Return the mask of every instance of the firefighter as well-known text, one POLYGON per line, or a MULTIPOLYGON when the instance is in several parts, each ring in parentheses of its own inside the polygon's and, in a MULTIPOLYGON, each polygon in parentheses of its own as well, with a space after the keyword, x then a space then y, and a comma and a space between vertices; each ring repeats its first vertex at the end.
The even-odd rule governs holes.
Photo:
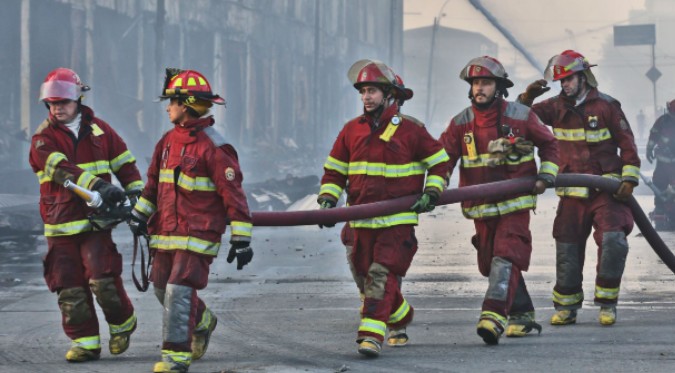
MULTIPOLYGON (((358 290, 361 303, 362 306, 365 298, 364 290, 365 278, 357 273, 352 261, 353 247, 353 231, 347 222, 341 232, 341 241, 346 249, 346 255, 349 268, 358 290)), ((387 338, 387 345, 394 347, 401 347, 407 345, 410 340, 405 327, 398 329, 390 329, 387 338)), ((401 77, 396 73, 395 80, 397 88, 393 93, 396 98, 399 108, 408 100, 413 97, 413 91, 405 86, 401 77)), ((399 290, 402 285, 402 277, 398 276, 399 290)), ((344 192, 348 195, 347 186, 344 192)))
POLYGON ((567 50, 551 58, 545 71, 545 80, 534 81, 518 99, 533 109, 545 124, 552 126, 555 137, 559 140, 561 157, 560 166, 561 172, 600 175, 621 181, 620 186, 614 194, 581 187, 556 188, 556 193, 561 196, 553 228, 553 236, 556 241, 556 284, 553 290, 553 301, 556 311, 549 322, 554 325, 575 324, 578 309, 582 306, 583 299, 582 280, 586 241, 593 227, 595 231, 593 236, 598 248, 597 274, 595 280, 595 304, 600 306, 599 321, 601 325, 613 325, 616 321, 616 310, 621 280, 628 251, 627 235, 633 230, 633 218, 628 205, 622 202, 632 197, 633 188, 638 184, 640 161, 632 132, 618 101, 597 89, 597 81, 590 68, 594 66, 581 54, 572 50, 567 50), (546 80, 561 81, 561 94, 532 105, 533 100, 548 89, 546 80))
MULTIPOLYGON (((675 99, 666 104, 667 112, 658 118, 651 129, 646 151, 646 158, 651 163, 657 161, 653 176, 653 184, 661 191, 663 196, 673 195, 675 185, 675 99)), ((655 219, 655 225, 658 230, 671 230, 675 229, 675 221, 671 220, 675 209, 672 200, 666 201, 655 195, 654 202, 655 208, 652 214, 655 219)))
POLYGON ((147 184, 132 213, 135 222, 131 231, 149 234, 153 266, 151 277, 156 297, 163 306, 163 331, 162 360, 154 365, 154 372, 187 372, 192 361, 201 358, 206 352, 211 335, 217 324, 216 316, 197 295, 197 291, 205 288, 208 282, 209 266, 219 251, 222 235, 229 223, 231 234, 230 239, 231 247, 227 258, 228 264, 237 258, 237 269, 241 270, 252 258, 253 252, 250 246, 252 227, 247 201, 241 185, 243 178, 235 149, 213 128, 214 120, 208 113, 213 104, 225 105, 225 100, 212 92, 210 84, 202 74, 193 70, 167 69, 165 82, 160 99, 170 99, 166 111, 174 127, 163 136, 156 146, 149 166, 147 184))
POLYGON ((508 337, 523 337, 534 329, 541 333, 541 327, 535 320, 534 307, 521 273, 528 270, 531 254, 530 211, 536 208, 536 195, 543 193, 547 187, 553 186, 558 170, 558 144, 550 131, 529 108, 517 103, 504 101, 513 85, 501 63, 493 57, 484 56, 472 59, 461 71, 460 78, 470 84, 469 96, 472 105, 454 117, 440 138, 450 158, 450 174, 459 160, 460 166, 459 186, 467 186, 536 175, 537 180, 531 193, 461 202, 464 217, 474 220, 476 233, 471 240, 477 251, 478 268, 481 274, 490 279, 477 326, 477 333, 487 344, 496 345, 505 330, 508 337), (538 148, 541 164, 538 171, 534 156, 534 145, 538 148))
POLYGON ((422 124, 416 119, 399 113, 398 96, 410 93, 397 84, 394 72, 381 61, 361 60, 353 64, 348 73, 349 80, 359 92, 364 106, 363 114, 347 122, 339 133, 325 164, 318 201, 321 208, 333 208, 348 184, 347 204, 354 205, 375 202, 423 192, 408 212, 349 222, 353 235, 353 252, 351 258, 356 274, 364 279, 364 302, 357 336, 358 352, 370 357, 379 356, 387 329, 400 330, 412 321, 413 309, 401 294, 397 277, 404 277, 418 248, 413 228, 418 223, 418 213, 432 210, 437 199, 446 186, 443 178, 447 170, 447 155, 440 144, 430 136, 422 124))
POLYGON ((122 272, 122 259, 112 239, 110 229, 96 230, 87 216, 94 211, 85 202, 62 185, 67 180, 89 190, 98 191, 106 204, 113 206, 125 200, 127 194, 140 194, 143 184, 133 156, 124 142, 110 125, 96 116, 91 108, 82 104, 83 93, 89 89, 72 69, 58 68, 48 74, 40 90, 40 99, 47 107, 50 115, 37 129, 32 138, 29 161, 40 182, 40 211, 45 227, 48 251, 44 259, 44 277, 50 291, 57 293, 63 328, 73 345, 65 354, 68 362, 82 362, 99 359, 101 348, 98 319, 93 301, 94 295, 105 316, 110 331, 109 352, 115 355, 123 353, 129 346, 130 336, 136 328, 137 318, 120 276, 122 272), (111 171, 117 178, 125 190, 111 184, 111 171))

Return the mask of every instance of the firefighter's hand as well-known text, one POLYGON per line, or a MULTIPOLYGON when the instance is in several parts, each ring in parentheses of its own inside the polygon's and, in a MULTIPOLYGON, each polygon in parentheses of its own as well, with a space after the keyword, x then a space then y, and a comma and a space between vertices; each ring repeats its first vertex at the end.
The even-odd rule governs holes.
POLYGON ((654 148, 652 147, 647 147, 646 152, 646 157, 648 161, 650 164, 653 163, 653 162, 655 158, 654 152, 654 148))
MULTIPOLYGON (((320 209, 328 209, 333 208, 336 206, 336 202, 330 199, 323 197, 319 197, 317 201, 320 205, 320 209)), ((330 228, 334 227, 336 223, 326 223, 322 224, 318 224, 318 225, 321 229, 325 227, 330 228)))
POLYGON ((252 260, 253 255, 253 251, 248 242, 244 241, 235 241, 231 243, 231 247, 226 260, 228 263, 232 263, 236 256, 237 262, 237 270, 240 270, 247 264, 252 260))
POLYGON ((438 198, 439 197, 431 193, 426 193, 426 192, 422 194, 410 208, 412 212, 420 213, 429 212, 435 209, 435 204, 438 198))
POLYGON ((624 182, 621 182, 620 186, 616 192, 615 191, 614 197, 619 200, 624 201, 628 200, 632 195, 633 193, 634 184, 630 182, 626 181, 622 181, 624 182))
POLYGON ((542 180, 537 180, 532 191, 532 194, 535 195, 539 195, 544 193, 547 187, 546 183, 542 180))
POLYGON ((132 233, 136 236, 148 236, 147 226, 147 222, 144 218, 139 216, 137 212, 132 210, 128 224, 132 233))
POLYGON ((526 89, 525 93, 529 99, 533 100, 551 89, 551 87, 547 87, 547 81, 543 79, 539 79, 529 84, 526 89))
POLYGON ((101 179, 99 179, 94 185, 92 189, 99 192, 104 201, 105 202, 110 205, 115 205, 120 202, 124 201, 126 197, 124 190, 116 186, 101 179))

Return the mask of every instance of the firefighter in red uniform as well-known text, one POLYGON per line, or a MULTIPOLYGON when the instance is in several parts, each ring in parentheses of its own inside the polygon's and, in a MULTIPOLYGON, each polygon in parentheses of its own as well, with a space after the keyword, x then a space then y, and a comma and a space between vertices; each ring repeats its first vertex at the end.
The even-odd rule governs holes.
POLYGON ((611 325, 615 323, 620 284, 628 251, 627 236, 633 229, 633 218, 628 206, 620 201, 630 198, 634 188, 638 183, 640 162, 632 131, 617 100, 597 90, 597 82, 590 69, 591 65, 583 55, 571 50, 567 50, 551 58, 545 72, 546 80, 561 81, 562 90, 559 95, 532 105, 533 99, 548 90, 545 80, 534 81, 518 99, 533 109, 544 123, 553 127, 553 131, 560 144, 560 169, 562 173, 574 173, 600 175, 621 180, 620 186, 614 194, 578 187, 556 188, 556 193, 561 196, 553 229, 553 236, 556 240, 556 284, 553 290, 553 301, 556 311, 549 322, 554 325, 575 324, 577 312, 583 301, 582 279, 586 242, 592 228, 596 229, 593 236, 598 248, 597 275, 595 281, 595 304, 600 306, 599 322, 603 325, 611 325))
POLYGON ((206 351, 210 337, 217 324, 216 316, 197 295, 197 291, 205 288, 208 282, 209 266, 218 253, 222 236, 229 223, 231 231, 231 248, 226 261, 230 263, 237 258, 237 269, 241 270, 252 258, 253 252, 250 246, 252 226, 246 198, 241 186, 243 178, 235 149, 212 127, 215 119, 207 114, 212 104, 224 104, 225 100, 213 93, 205 76, 193 70, 167 69, 165 84, 160 99, 171 99, 166 110, 174 128, 167 132, 157 144, 147 174, 147 184, 132 213, 135 223, 131 229, 136 232, 147 232, 150 236, 150 248, 153 255, 153 270, 151 276, 155 294, 163 307, 163 331, 162 360, 154 365, 154 372, 187 372, 191 362, 202 357, 206 351))
POLYGON ((347 122, 339 134, 324 166, 325 173, 322 179, 318 202, 322 208, 333 208, 348 184, 347 204, 352 205, 370 203, 423 192, 411 209, 412 211, 350 222, 354 235, 352 261, 357 275, 365 279, 364 289, 365 297, 357 339, 359 353, 372 357, 379 356, 387 327, 398 331, 412 321, 413 309, 401 294, 397 277, 404 277, 418 246, 413 227, 418 223, 418 213, 430 211, 445 186, 444 176, 447 171, 447 155, 440 144, 432 138, 421 123, 413 118, 399 113, 399 105, 395 102, 397 95, 407 93, 402 87, 396 84, 395 75, 389 67, 379 61, 359 60, 350 69, 347 76, 360 93, 365 113, 347 122))
POLYGON ((110 229, 95 230, 87 216, 93 212, 84 201, 62 186, 66 180, 88 189, 98 191, 106 204, 114 205, 126 200, 125 189, 128 194, 140 194, 143 184, 133 156, 117 133, 105 122, 95 116, 92 109, 82 104, 82 93, 88 89, 73 70, 58 67, 48 74, 40 89, 40 98, 49 110, 49 116, 38 128, 32 138, 29 161, 40 182, 40 212, 44 221, 48 250, 44 259, 45 279, 50 291, 57 293, 63 328, 73 345, 66 354, 68 362, 81 362, 99 359, 101 348, 98 320, 93 301, 94 295, 105 316, 110 332, 109 350, 113 354, 121 354, 128 348, 131 334, 136 328, 136 314, 122 283, 122 258, 112 240, 110 229), (111 184, 111 172, 115 174, 125 190, 111 184))
POLYGON ((655 209, 651 215, 657 230, 671 230, 675 229, 675 204, 672 199, 675 191, 675 99, 667 103, 667 112, 658 118, 651 129, 646 151, 647 160, 651 163, 657 161, 653 176, 653 184, 662 192, 660 196, 655 196, 654 201, 655 209))
POLYGON ((459 160, 460 174, 459 186, 466 186, 537 175, 537 180, 531 193, 462 202, 462 211, 465 217, 474 220, 476 234, 472 238, 472 243, 477 250, 478 267, 481 274, 490 279, 476 331, 486 344, 497 344, 505 329, 508 337, 523 337, 535 328, 541 333, 541 326, 535 322, 534 307, 521 272, 528 270, 532 248, 529 226, 530 211, 536 208, 536 195, 544 192, 546 188, 553 185, 558 169, 558 151, 557 142, 549 130, 530 109, 522 105, 504 100, 508 95, 507 89, 513 86, 500 61, 488 56, 471 59, 461 72, 460 77, 471 85, 469 96, 473 104, 454 117, 440 138, 450 158, 450 174, 459 160), (534 156, 534 146, 538 147, 541 164, 538 171, 534 156))

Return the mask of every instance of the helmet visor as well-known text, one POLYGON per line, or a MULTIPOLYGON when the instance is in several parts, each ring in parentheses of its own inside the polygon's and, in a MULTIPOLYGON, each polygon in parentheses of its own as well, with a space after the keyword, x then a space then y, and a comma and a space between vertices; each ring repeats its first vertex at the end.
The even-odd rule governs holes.
POLYGON ((563 54, 554 56, 550 59, 544 73, 545 79, 550 81, 559 80, 580 71, 583 71, 591 66, 581 57, 574 57, 567 55, 561 55, 563 54))
POLYGON ((80 98, 82 91, 81 87, 77 84, 65 81, 54 80, 46 82, 41 85, 39 100, 42 101, 56 101, 67 100, 77 100, 80 98))
POLYGON ((370 74, 366 81, 388 84, 392 84, 396 81, 396 77, 393 71, 387 65, 380 61, 365 59, 355 62, 348 71, 347 76, 349 80, 352 84, 363 82, 363 77, 359 78, 364 68, 369 67, 370 74))

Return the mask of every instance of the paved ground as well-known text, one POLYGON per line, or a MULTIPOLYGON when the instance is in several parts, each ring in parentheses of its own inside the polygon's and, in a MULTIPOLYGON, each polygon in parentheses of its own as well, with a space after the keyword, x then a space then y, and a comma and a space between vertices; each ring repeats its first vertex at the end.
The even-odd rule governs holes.
MULTIPOLYGON (((584 285, 587 302, 580 312, 577 326, 553 327, 546 323, 552 312, 550 297, 555 275, 553 242, 550 235, 557 200, 549 190, 540 200, 539 207, 532 219, 534 249, 533 263, 525 278, 537 308, 537 318, 544 326, 543 334, 519 339, 503 339, 499 346, 487 347, 474 332, 487 281, 477 273, 474 250, 469 242, 473 227, 471 222, 462 218, 457 205, 443 207, 424 217, 418 230, 420 248, 404 285, 404 293, 416 309, 415 322, 409 329, 412 340, 409 346, 397 349, 385 347, 380 359, 371 360, 357 355, 354 339, 358 321, 359 300, 345 263, 344 250, 339 241, 339 227, 320 230, 315 227, 261 228, 255 230, 253 263, 238 272, 221 257, 213 264, 209 287, 200 294, 220 318, 206 357, 192 364, 190 372, 568 372, 671 372, 675 363, 675 334, 673 330, 673 276, 636 232, 628 238, 631 248, 622 290, 617 325, 603 328, 597 321, 598 308, 591 305, 596 251, 589 245, 584 285)), ((36 247, 0 246, 0 372, 150 372, 160 353, 161 333, 161 308, 152 293, 138 293, 130 280, 130 235, 122 226, 114 233, 125 258, 125 280, 140 321, 139 329, 133 336, 130 351, 114 358, 107 351, 107 326, 101 325, 104 352, 100 361, 83 364, 68 364, 63 357, 70 344, 60 328, 60 318, 55 295, 49 293, 42 279, 41 258, 46 249, 43 238, 36 247)), ((665 233, 661 235, 670 247, 675 247, 675 233, 665 233)), ((638 198, 647 212, 652 209, 650 197, 638 198)))

